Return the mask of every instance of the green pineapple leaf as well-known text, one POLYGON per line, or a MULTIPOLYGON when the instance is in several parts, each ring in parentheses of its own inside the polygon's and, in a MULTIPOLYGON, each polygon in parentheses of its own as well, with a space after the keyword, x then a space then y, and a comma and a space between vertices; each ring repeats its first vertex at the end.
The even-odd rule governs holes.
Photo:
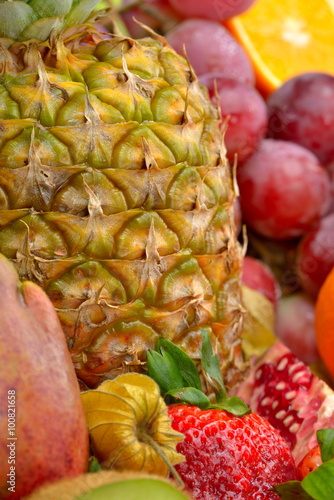
POLYGON ((321 453, 321 457, 323 462, 330 460, 334 458, 334 429, 325 428, 317 431, 317 439, 320 446, 321 453))

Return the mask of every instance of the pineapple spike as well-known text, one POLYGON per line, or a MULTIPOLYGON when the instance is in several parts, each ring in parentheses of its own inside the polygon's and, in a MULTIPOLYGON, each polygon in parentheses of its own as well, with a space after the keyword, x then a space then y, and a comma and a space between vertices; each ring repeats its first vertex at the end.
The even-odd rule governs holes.
POLYGON ((155 171, 159 171, 161 170, 158 165, 155 159, 149 144, 145 137, 142 135, 142 147, 144 155, 145 166, 148 171, 148 188, 147 195, 145 201, 149 198, 150 194, 154 191, 154 187, 155 188, 161 200, 164 200, 165 194, 162 189, 160 185, 152 182, 150 171, 153 169, 155 171))
POLYGON ((87 299, 83 301, 77 309, 73 309, 73 311, 77 312, 77 318, 74 330, 74 334, 70 341, 70 347, 73 348, 79 338, 82 325, 89 329, 97 326, 100 327, 106 325, 111 321, 111 317, 108 309, 101 304, 102 299, 100 298, 103 290, 105 287, 105 283, 101 283, 103 284, 97 289, 89 289, 90 295, 87 299), (98 325, 94 323, 89 315, 89 311, 91 306, 99 306, 104 315, 105 319, 99 322, 98 325))
POLYGON ((148 142, 144 136, 142 136, 142 146, 144 155, 145 165, 147 169, 147 170, 151 170, 152 168, 155 170, 160 170, 156 161, 154 157, 151 149, 148 142))
POLYGON ((154 225, 154 220, 152 216, 151 219, 150 226, 149 230, 145 252, 146 252, 146 257, 147 261, 155 262, 156 263, 160 263, 160 256, 157 247, 157 243, 155 230, 154 225))
POLYGON ((190 91, 189 86, 186 90, 185 105, 185 107, 183 113, 183 117, 182 124, 186 126, 187 125, 192 123, 192 121, 191 117, 189 113, 189 93, 190 91))
POLYGON ((135 94, 136 92, 146 96, 152 98, 153 96, 150 83, 141 78, 137 75, 129 71, 125 56, 124 57, 124 52, 122 49, 122 64, 124 73, 127 78, 127 84, 129 87, 129 91, 133 97, 134 102, 136 103, 136 99, 135 94))
POLYGON ((7 72, 10 73, 15 73, 17 72, 17 68, 14 59, 9 51, 4 45, 0 43, 0 76, 3 77, 7 72))
POLYGON ((35 257, 32 253, 30 247, 30 229, 28 224, 23 220, 19 221, 26 226, 26 231, 20 246, 17 251, 16 256, 16 261, 18 265, 20 275, 21 273, 26 276, 31 280, 36 280, 39 282, 43 281, 44 277, 39 271, 36 265, 36 260, 42 260, 35 257))
POLYGON ((22 45, 26 48, 23 52, 23 62, 25 70, 33 72, 38 66, 38 58, 39 54, 38 47, 36 41, 29 41, 27 43, 23 44, 22 45))
POLYGON ((236 198, 240 196, 240 193, 237 181, 237 154, 234 155, 234 160, 232 168, 232 176, 233 190, 235 194, 236 198))
MULTIPOLYGON (((113 13, 110 17, 110 27, 108 23, 108 27, 111 32, 111 27, 113 35, 115 35, 119 37, 129 37, 130 39, 130 35, 123 22, 122 25, 118 13, 113 13)), ((102 34, 108 34, 108 32, 104 33, 102 34)))
POLYGON ((27 196, 26 188, 31 189, 29 181, 27 183, 27 177, 29 176, 29 172, 32 172, 33 180, 32 178, 32 183, 37 186, 39 196, 41 200, 43 200, 44 204, 47 205, 49 201, 50 193, 54 187, 53 183, 49 181, 48 177, 45 177, 42 169, 42 165, 38 155, 36 151, 35 144, 35 127, 32 127, 30 143, 28 155, 28 162, 27 166, 28 172, 27 176, 25 179, 25 185, 21 191, 19 196, 27 196))
POLYGON ((145 292, 149 289, 154 289, 154 282, 156 281, 156 277, 160 277, 164 270, 164 265, 162 261, 158 251, 158 247, 157 243, 153 217, 151 217, 150 225, 148 234, 147 239, 145 251, 146 257, 144 266, 141 274, 138 288, 136 293, 136 297, 139 297, 145 292))
POLYGON ((194 83, 198 84, 198 79, 196 74, 191 64, 187 54, 186 46, 187 45, 183 44, 183 50, 184 56, 188 64, 190 75, 190 82, 191 84, 194 83))
POLYGON ((154 38, 160 42, 163 46, 168 47, 168 43, 166 39, 161 35, 160 35, 157 33, 151 28, 134 17, 132 17, 133 21, 135 22, 141 27, 145 30, 154 38))
POLYGON ((104 215, 100 201, 96 195, 87 183, 84 177, 82 175, 83 179, 83 183, 86 191, 89 197, 88 206, 88 212, 90 217, 96 217, 94 216, 104 215))
POLYGON ((86 84, 85 87, 85 110, 84 115, 86 120, 92 127, 97 126, 97 127, 103 123, 100 117, 100 116, 91 103, 89 96, 89 90, 86 84))
POLYGON ((248 238, 247 227, 244 223, 242 226, 241 233, 242 231, 242 241, 243 243, 241 249, 241 253, 243 259, 246 256, 248 244, 248 238))
POLYGON ((219 95, 217 85, 217 81, 218 80, 214 79, 214 95, 216 106, 218 112, 219 122, 222 123, 223 121, 222 112, 221 108, 219 95))
POLYGON ((225 140, 225 135, 227 128, 229 119, 229 115, 224 121, 221 126, 221 131, 222 135, 220 145, 219 157, 219 161, 218 165, 223 166, 227 165, 228 161, 226 155, 227 149, 226 151, 225 140))
MULTIPOLYGON (((38 50, 36 44, 35 47, 37 59, 37 64, 38 80, 37 85, 40 89, 42 93, 47 92, 50 88, 58 89, 63 95, 64 102, 69 99, 69 95, 65 88, 49 81, 48 75, 43 62, 41 54, 38 50)), ((36 67, 36 64, 33 66, 36 67)))

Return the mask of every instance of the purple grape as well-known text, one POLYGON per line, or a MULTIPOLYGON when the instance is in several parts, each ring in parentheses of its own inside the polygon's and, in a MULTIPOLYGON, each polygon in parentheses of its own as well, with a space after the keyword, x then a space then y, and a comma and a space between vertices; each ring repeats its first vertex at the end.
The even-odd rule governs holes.
MULTIPOLYGON (((234 162, 234 156, 237 154, 238 163, 244 161, 255 152, 260 142, 266 133, 268 121, 266 104, 258 92, 252 87, 243 83, 231 79, 219 78, 216 82, 222 115, 223 120, 228 118, 228 124, 225 136, 225 143, 227 150, 227 155, 230 161, 234 162)), ((200 82, 207 83, 212 96, 214 98, 212 90, 213 86, 212 79, 206 75, 200 78, 200 82)))
POLYGON ((222 21, 235 16, 247 10, 254 2, 254 0, 208 0, 205 2, 202 0, 169 0, 171 6, 184 17, 187 18, 195 17, 206 18, 222 21))
POLYGON ((304 148, 294 143, 269 139, 264 139, 259 148, 237 171, 237 175, 240 192, 240 197, 243 219, 254 231, 263 236, 273 239, 280 240, 296 238, 302 235, 311 228, 328 209, 330 201, 330 181, 327 173, 313 154, 304 148))
POLYGON ((184 47, 185 45, 189 60, 198 75, 203 75, 209 73, 218 73, 222 76, 238 80, 253 85, 255 81, 254 71, 251 63, 247 55, 241 46, 222 25, 217 22, 213 21, 198 19, 190 19, 180 23, 166 35, 167 40, 179 54, 184 55, 184 47))
POLYGON ((300 144, 314 153, 322 163, 326 164, 334 160, 334 77, 328 74, 315 72, 302 74, 289 80, 271 95, 268 100, 269 118, 269 137, 290 141, 300 144))

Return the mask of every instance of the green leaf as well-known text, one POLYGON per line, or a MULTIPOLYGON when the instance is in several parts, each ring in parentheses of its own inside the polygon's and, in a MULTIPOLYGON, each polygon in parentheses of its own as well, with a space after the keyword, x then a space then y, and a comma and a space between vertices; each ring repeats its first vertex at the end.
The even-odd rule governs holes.
POLYGON ((54 17, 61 15, 66 14, 71 11, 72 5, 72 0, 56 0, 58 1, 50 0, 31 0, 29 3, 30 7, 35 11, 39 18, 43 18, 54 17))
POLYGON ((95 6, 99 3, 99 0, 78 0, 73 2, 73 6, 70 12, 66 15, 65 20, 65 26, 70 26, 83 23, 87 20, 93 11, 95 6))
POLYGON ((220 369, 220 365, 218 356, 213 354, 212 346, 207 330, 201 329, 202 337, 201 362, 202 368, 210 386, 212 388, 216 395, 217 402, 222 402, 226 397, 226 390, 222 378, 220 369))
POLYGON ((296 480, 297 481, 291 481, 276 485, 274 487, 275 492, 277 493, 282 500, 315 500, 309 494, 305 492, 301 485, 301 482, 296 480))
MULTIPOLYGON (((198 371, 195 364, 192 360, 184 351, 168 340, 160 337, 157 342, 156 346, 156 350, 169 355, 173 360, 177 366, 183 380, 183 383, 177 388, 188 387, 193 387, 199 390, 203 390, 202 389, 201 383, 198 371)), ((169 387, 172 389, 176 387, 169 387)))
POLYGON ((88 472, 90 473, 94 473, 99 471, 103 469, 102 468, 99 462, 96 457, 91 457, 88 472))
POLYGON ((222 409, 236 416, 241 416, 252 413, 251 412, 251 411, 244 401, 242 400, 238 397, 232 397, 224 400, 223 402, 218 405, 211 405, 212 408, 222 409))
POLYGON ((22 2, 2 2, 0 5, 0 37, 7 37, 15 39, 18 39, 22 31, 33 22, 38 19, 37 15, 30 6, 22 2))
POLYGON ((177 400, 191 405, 197 406, 203 410, 210 408, 210 401, 205 394, 201 391, 192 387, 185 387, 179 390, 170 390, 167 394, 171 396, 177 400))
POLYGON ((330 460, 334 458, 334 429, 325 428, 317 431, 317 434, 316 432, 318 443, 320 444, 321 456, 323 462, 330 460))
POLYGON ((153 350, 149 350, 147 353, 147 362, 148 370, 147 374, 159 385, 162 395, 172 389, 179 389, 184 386, 183 379, 179 370, 179 368, 172 357, 165 351, 161 354, 153 350))
POLYGON ((334 460, 330 460, 325 462, 319 467, 307 475, 301 482, 303 489, 315 500, 334 500, 334 460))

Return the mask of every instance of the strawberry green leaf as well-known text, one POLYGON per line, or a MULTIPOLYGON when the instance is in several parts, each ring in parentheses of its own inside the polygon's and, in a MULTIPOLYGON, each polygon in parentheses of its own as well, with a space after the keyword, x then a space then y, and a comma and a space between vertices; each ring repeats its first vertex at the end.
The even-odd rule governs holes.
POLYGON ((205 394, 201 391, 192 387, 185 387, 179 390, 172 390, 167 393, 178 401, 192 405, 197 406, 202 409, 207 409, 212 406, 210 406, 210 401, 205 394))
POLYGON ((315 500, 334 500, 334 460, 330 460, 325 462, 319 467, 307 475, 301 482, 303 489, 315 500))
POLYGON ((323 462, 330 460, 334 458, 334 429, 326 428, 317 431, 317 438, 319 445, 320 443, 321 457, 323 462))
POLYGON ((210 407, 224 410, 236 416, 241 416, 252 413, 251 412, 251 411, 244 401, 242 400, 238 397, 232 397, 226 399, 218 405, 211 405, 210 407))
MULTIPOLYGON (((193 387, 199 390, 203 390, 202 389, 200 378, 195 364, 192 360, 184 351, 168 340, 163 338, 159 338, 156 345, 156 349, 159 353, 159 351, 163 354, 167 354, 172 358, 178 369, 183 381, 183 383, 176 388, 189 387, 193 387)), ((175 388, 177 387, 169 387, 169 389, 175 388)))
POLYGON ((226 397, 226 390, 222 378, 220 369, 220 365, 218 356, 213 354, 212 345, 207 331, 202 328, 202 340, 201 359, 201 363, 204 374, 210 386, 216 394, 216 398, 218 403, 223 401, 226 397))
POLYGON ((171 389, 178 389, 184 386, 183 380, 178 367, 174 360, 167 352, 163 351, 162 354, 150 349, 147 353, 147 362, 148 370, 147 374, 158 384, 162 395, 163 395, 171 389))
POLYGON ((301 482, 296 480, 297 481, 291 481, 276 485, 274 487, 275 492, 277 493, 281 500, 315 500, 301 487, 301 482))

